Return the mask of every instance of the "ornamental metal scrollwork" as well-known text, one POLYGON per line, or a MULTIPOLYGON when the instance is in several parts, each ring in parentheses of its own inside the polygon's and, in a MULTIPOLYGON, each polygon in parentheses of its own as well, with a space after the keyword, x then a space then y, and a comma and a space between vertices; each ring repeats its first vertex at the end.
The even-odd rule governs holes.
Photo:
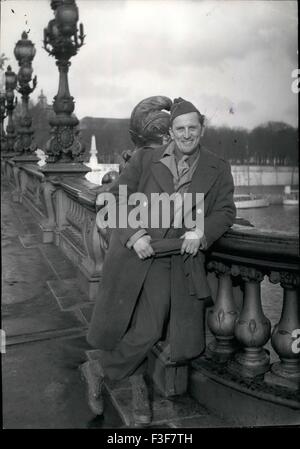
POLYGON ((51 6, 54 12, 55 18, 49 21, 47 28, 44 29, 44 48, 50 56, 55 57, 59 72, 59 82, 58 93, 54 98, 53 109, 56 115, 50 121, 51 129, 51 136, 46 147, 46 153, 48 156, 47 163, 60 162, 83 162, 85 149, 83 144, 79 139, 79 132, 77 128, 79 121, 73 114, 74 108, 74 99, 70 94, 68 82, 68 74, 71 57, 75 56, 80 47, 83 45, 85 36, 83 32, 83 25, 80 24, 78 33, 77 26, 79 15, 78 8, 74 0, 70 0, 62 2, 53 0, 51 6))

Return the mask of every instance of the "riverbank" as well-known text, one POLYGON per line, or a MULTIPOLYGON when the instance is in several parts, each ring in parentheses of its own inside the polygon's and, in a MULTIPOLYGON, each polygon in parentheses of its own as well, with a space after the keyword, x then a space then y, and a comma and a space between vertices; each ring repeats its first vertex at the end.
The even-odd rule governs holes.
MULTIPOLYGON (((244 186, 239 186, 235 185, 235 194, 248 194, 250 193, 262 195, 268 200, 271 205, 282 205, 283 201, 284 193, 284 185, 258 185, 248 186, 242 185, 244 186)), ((299 185, 293 185, 293 189, 299 189, 299 185)))
POLYGON ((231 168, 235 186, 244 186, 252 188, 254 186, 280 186, 291 185, 294 187, 299 184, 298 166, 283 166, 261 165, 236 165, 232 164, 231 168))

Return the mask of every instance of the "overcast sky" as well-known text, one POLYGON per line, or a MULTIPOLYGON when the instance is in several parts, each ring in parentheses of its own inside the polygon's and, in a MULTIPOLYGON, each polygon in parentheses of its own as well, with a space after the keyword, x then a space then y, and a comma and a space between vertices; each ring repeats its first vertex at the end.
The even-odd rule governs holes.
MULTIPOLYGON (((297 44, 297 3, 293 1, 253 1, 147 0, 77 0, 80 18, 84 25, 86 35, 86 43, 71 61, 69 81, 71 93, 76 99, 76 113, 79 119, 85 116, 104 117, 129 117, 134 105, 145 97, 160 94, 174 98, 180 96, 195 103, 213 125, 242 126, 249 128, 270 120, 283 121, 295 126, 298 122, 297 95, 291 92, 292 71, 298 67, 297 44)), ((13 49, 23 30, 30 30, 29 37, 35 44, 37 51, 33 64, 34 72, 38 78, 38 86, 33 98, 43 89, 50 103, 57 92, 58 82, 58 73, 54 58, 48 56, 42 48, 43 29, 53 17, 49 0, 1 0, 1 49, 9 58, 8 63, 17 71, 17 63, 13 55, 13 49)))

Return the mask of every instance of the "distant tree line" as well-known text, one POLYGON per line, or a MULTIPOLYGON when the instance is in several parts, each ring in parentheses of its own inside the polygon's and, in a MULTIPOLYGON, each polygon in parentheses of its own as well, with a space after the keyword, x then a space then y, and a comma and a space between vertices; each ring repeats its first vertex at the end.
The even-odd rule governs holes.
MULTIPOLYGON (((269 122, 256 127, 250 131, 243 128, 209 127, 204 132, 203 145, 223 158, 227 159, 233 164, 272 165, 298 165, 298 129, 283 122, 269 122)), ((80 121, 80 136, 86 148, 85 153, 85 161, 89 160, 92 135, 95 135, 99 162, 108 163, 120 163, 121 154, 124 150, 133 149, 134 146, 129 135, 129 119, 100 118, 86 117, 80 121)), ((35 139, 39 148, 43 149, 50 136, 49 118, 53 113, 52 106, 39 103, 34 104, 30 102, 30 111, 33 118, 33 127, 35 131, 35 139)), ((19 103, 15 114, 17 123, 21 112, 19 103)))
MULTIPOLYGON (((250 131, 243 128, 209 127, 206 129, 203 139, 203 145, 220 156, 228 160, 233 164, 274 165, 298 165, 298 129, 286 124, 282 122, 268 122, 268 123, 257 127, 250 131)), ((132 149, 133 145, 130 139, 128 131, 129 125, 129 119, 123 119, 85 118, 81 121, 82 131, 82 137, 86 142, 87 147, 89 148, 92 134, 96 136, 97 147, 100 160, 104 162, 117 162, 118 156, 125 149, 132 149)))
POLYGON ((298 165, 298 129, 282 122, 270 122, 259 126, 250 131, 242 128, 237 128, 233 129, 224 127, 216 127, 207 128, 203 140, 203 144, 212 151, 234 164, 271 165, 298 165))
MULTIPOLYGON (((34 104, 31 99, 29 102, 29 108, 30 114, 32 118, 32 127, 34 131, 34 139, 37 147, 41 149, 45 148, 46 143, 50 137, 50 129, 49 121, 50 117, 54 115, 53 111, 52 106, 47 105, 46 107, 38 102, 39 103, 34 104)), ((22 112, 21 102, 18 102, 17 106, 14 112, 14 120, 16 128, 18 128, 20 119, 22 112)))

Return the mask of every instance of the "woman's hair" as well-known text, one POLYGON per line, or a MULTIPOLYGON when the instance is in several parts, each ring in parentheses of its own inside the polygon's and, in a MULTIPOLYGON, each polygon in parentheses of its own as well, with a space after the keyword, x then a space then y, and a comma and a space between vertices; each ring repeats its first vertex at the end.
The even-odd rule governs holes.
POLYGON ((168 134, 170 123, 170 114, 165 111, 169 111, 172 105, 172 101, 170 98, 163 96, 153 96, 145 99, 138 103, 133 110, 131 116, 129 133, 134 144, 138 147, 148 145, 152 143, 162 143, 163 136, 168 134))

